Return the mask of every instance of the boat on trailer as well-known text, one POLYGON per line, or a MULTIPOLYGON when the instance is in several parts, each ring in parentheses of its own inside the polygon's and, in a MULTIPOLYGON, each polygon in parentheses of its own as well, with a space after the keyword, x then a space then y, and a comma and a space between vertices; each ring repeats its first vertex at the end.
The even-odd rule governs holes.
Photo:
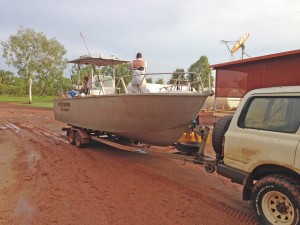
MULTIPOLYGON (((125 85, 124 81, 116 82, 114 71, 110 85, 103 85, 109 83, 109 76, 93 75, 93 84, 96 78, 98 83, 91 90, 92 95, 83 96, 79 95, 74 97, 58 99, 54 100, 54 109, 55 119, 65 123, 74 129, 68 129, 68 135, 71 145, 76 141, 75 134, 77 132, 82 144, 84 139, 88 140, 91 136, 100 138, 104 137, 113 138, 116 140, 126 139, 133 143, 139 142, 150 145, 161 146, 168 146, 175 143, 189 126, 198 114, 202 107, 207 97, 211 95, 211 91, 201 92, 181 90, 174 91, 169 85, 165 88, 161 88, 160 92, 138 93, 128 93, 126 87, 122 86, 125 93, 112 93, 112 90, 116 90, 115 84, 117 83, 125 85)), ((81 65, 104 66, 112 66, 113 68, 120 63, 128 63, 129 61, 125 60, 96 58, 88 57, 71 61, 69 62, 78 64, 78 74, 81 65)))

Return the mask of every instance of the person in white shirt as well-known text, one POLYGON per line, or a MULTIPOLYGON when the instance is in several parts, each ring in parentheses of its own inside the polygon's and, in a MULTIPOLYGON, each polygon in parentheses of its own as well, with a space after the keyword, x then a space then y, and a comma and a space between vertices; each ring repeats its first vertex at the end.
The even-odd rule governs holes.
POLYGON ((88 76, 84 76, 83 83, 83 87, 81 89, 82 93, 85 93, 83 94, 88 95, 90 90, 92 89, 92 83, 90 79, 89 80, 88 76))
POLYGON ((139 51, 136 56, 136 59, 132 61, 131 67, 132 73, 132 93, 140 93, 145 92, 146 86, 146 79, 145 75, 147 67, 147 63, 146 61, 142 59, 142 55, 139 51))

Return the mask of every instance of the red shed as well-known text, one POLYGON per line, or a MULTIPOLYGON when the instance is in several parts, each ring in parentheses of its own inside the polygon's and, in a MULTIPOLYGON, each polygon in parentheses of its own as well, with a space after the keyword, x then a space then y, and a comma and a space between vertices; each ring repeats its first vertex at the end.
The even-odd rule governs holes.
POLYGON ((300 50, 294 50, 280 53, 245 59, 219 64, 211 65, 211 68, 216 70, 215 89, 215 97, 242 97, 251 90, 259 88, 277 86, 300 85, 300 50))

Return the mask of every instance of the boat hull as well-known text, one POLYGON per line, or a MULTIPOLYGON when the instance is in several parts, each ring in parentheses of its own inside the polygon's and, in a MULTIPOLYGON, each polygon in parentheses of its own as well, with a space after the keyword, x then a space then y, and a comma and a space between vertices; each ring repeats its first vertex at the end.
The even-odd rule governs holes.
POLYGON ((159 146, 167 146, 175 143, 192 122, 197 115, 209 95, 196 93, 186 93, 182 94, 172 93, 153 93, 149 94, 143 93, 138 94, 114 95, 89 96, 63 99, 58 99, 54 101, 54 109, 55 119, 70 125, 91 130, 104 131, 144 143, 159 146))

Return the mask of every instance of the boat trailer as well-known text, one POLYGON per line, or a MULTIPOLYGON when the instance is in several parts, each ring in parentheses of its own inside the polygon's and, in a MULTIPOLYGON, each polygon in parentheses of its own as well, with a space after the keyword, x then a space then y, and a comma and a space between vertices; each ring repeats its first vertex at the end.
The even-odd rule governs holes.
POLYGON ((89 144, 90 140, 94 140, 119 149, 122 150, 140 153, 143 154, 148 154, 149 150, 151 147, 151 145, 143 144, 137 142, 133 142, 125 138, 108 133, 104 132, 91 130, 73 126, 69 127, 63 127, 62 129, 63 131, 67 131, 67 134, 68 140, 71 145, 75 145, 80 148, 81 148, 89 144))
MULTIPOLYGON (((63 127, 62 130, 67 132, 68 141, 71 145, 75 145, 80 148, 81 148, 88 144, 90 140, 94 140, 100 142, 118 149, 128 151, 135 152, 143 154, 148 154, 153 146, 132 141, 126 138, 111 134, 106 132, 98 131, 91 130, 73 126, 69 127, 63 127)), ((211 173, 215 172, 216 165, 216 161, 211 157, 205 155, 204 151, 207 141, 210 129, 207 125, 204 129, 198 125, 197 128, 193 128, 193 132, 201 138, 201 142, 187 141, 182 141, 175 144, 168 149, 169 150, 176 148, 177 150, 186 154, 186 157, 182 160, 184 160, 183 165, 187 162, 204 165, 206 172, 211 173)))

